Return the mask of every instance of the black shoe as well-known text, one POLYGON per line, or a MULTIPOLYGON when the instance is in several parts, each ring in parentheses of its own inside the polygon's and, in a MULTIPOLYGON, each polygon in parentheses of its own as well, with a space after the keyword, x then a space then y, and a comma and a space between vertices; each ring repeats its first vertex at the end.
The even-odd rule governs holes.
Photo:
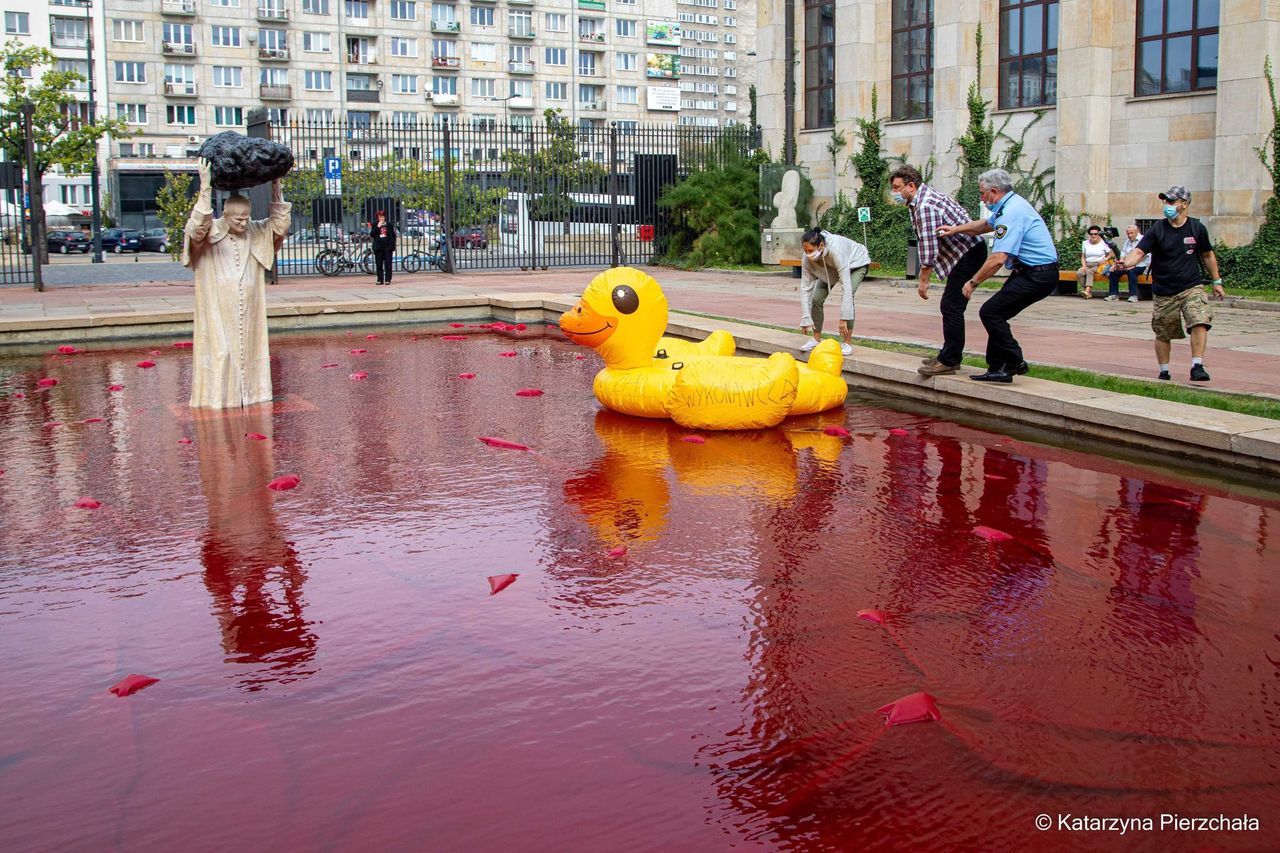
POLYGON ((383 284, 384 283, 380 280, 379 280, 375 282, 375 286, 379 286, 383 284))
POLYGON ((1171 377, 1169 371, 1165 370, 1159 371, 1158 378, 1159 380, 1170 381, 1171 377))
POLYGON ((986 373, 969 376, 973 381, 995 382, 1007 384, 1012 383, 1014 375, 1003 369, 989 369, 986 373))
POLYGON ((1198 382, 1210 381, 1210 376, 1201 364, 1196 364, 1191 367, 1190 374, 1191 381, 1200 381, 1198 382))
POLYGON ((1011 375, 1026 375, 1029 371, 1029 365, 1024 361, 1023 361, 1008 371, 1011 375))

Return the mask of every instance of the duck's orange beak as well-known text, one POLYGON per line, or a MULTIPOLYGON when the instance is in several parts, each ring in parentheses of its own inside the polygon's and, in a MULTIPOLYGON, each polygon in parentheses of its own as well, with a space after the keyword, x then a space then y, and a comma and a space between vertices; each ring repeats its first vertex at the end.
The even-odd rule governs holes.
POLYGON ((597 313, 581 298, 574 307, 563 313, 560 319, 560 328, 574 342, 596 349, 613 334, 618 325, 618 319, 597 313))

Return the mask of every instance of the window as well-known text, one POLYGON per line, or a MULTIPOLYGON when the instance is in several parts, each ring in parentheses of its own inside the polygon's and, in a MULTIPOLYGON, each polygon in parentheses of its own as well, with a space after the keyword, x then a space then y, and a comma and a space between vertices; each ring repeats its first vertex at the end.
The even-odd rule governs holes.
POLYGON ((271 68, 263 67, 260 72, 260 83, 265 86, 280 87, 284 87, 289 85, 289 78, 287 69, 281 68, 271 68))
POLYGON ((345 0, 345 14, 347 19, 357 23, 367 23, 369 18, 369 3, 365 0, 345 0))
POLYGON ((326 108, 308 108, 305 113, 306 120, 311 123, 331 123, 334 119, 334 110, 326 108))
POLYGON ((933 23, 933 0, 894 0, 892 10, 892 79, 891 117, 896 120, 924 119, 932 117, 933 72, 932 63, 933 23))
POLYGON ((545 87, 545 94, 547 99, 552 100, 567 100, 567 82, 546 82, 545 87))
POLYGON ((169 125, 194 126, 196 123, 196 110, 195 105, 166 105, 166 118, 169 125))
POLYGON ((332 91, 332 71, 306 70, 304 73, 304 89, 311 91, 332 91))
POLYGON ((457 77, 433 77, 432 90, 434 94, 442 94, 457 95, 457 77))
POLYGON ((452 4, 442 3, 434 3, 432 6, 432 21, 436 23, 448 24, 456 21, 455 9, 452 4))
POLYGON ((240 47, 241 43, 240 38, 241 35, 239 27, 224 26, 211 26, 211 45, 215 46, 230 47, 240 47))
POLYGON ((414 58, 418 57, 418 40, 413 38, 393 37, 390 40, 390 51, 392 56, 414 58))
POLYGON ((618 71, 633 71, 637 69, 638 65, 638 55, 635 53, 617 53, 615 56, 615 69, 618 71))
POLYGON ((1059 3, 1055 0, 1001 0, 1000 25, 999 107, 1008 109, 1056 104, 1058 21, 1059 3))
POLYGON ((240 8, 240 0, 209 0, 210 5, 217 7, 232 8, 240 8))
POLYGON ((495 81, 491 78, 471 78, 471 96, 481 98, 491 98, 495 97, 495 81))
POLYGON ((1137 38, 1135 68, 1135 95, 1139 96, 1214 89, 1217 83, 1218 49, 1219 0, 1137 0, 1137 38))
POLYGON ((546 13, 545 18, 545 26, 548 32, 568 32, 568 24, 567 15, 563 13, 546 13))
POLYGON ((117 118, 131 125, 146 125, 148 120, 147 104, 116 104, 116 110, 117 118))
POLYGON ((457 58, 457 43, 451 40, 435 39, 432 44, 432 56, 443 58, 457 58))
POLYGON ((144 31, 143 22, 132 20, 117 20, 112 21, 113 40, 121 42, 144 42, 144 31))
POLYGON ((15 35, 29 35, 29 13, 23 12, 13 12, 5 11, 5 30, 6 34, 15 35))
MULTIPOLYGON (((391 124, 393 127, 404 128, 411 128, 416 126, 417 122, 417 114, 413 112, 403 111, 397 111, 392 113, 391 124)), ((403 157, 403 153, 399 156, 403 157)))
POLYGON ((616 101, 620 104, 638 104, 638 87, 633 85, 618 85, 616 88, 616 101))
POLYGON ((636 20, 620 18, 615 20, 616 30, 616 35, 620 37, 632 38, 636 36, 636 20))
POLYGON ((166 22, 162 24, 162 41, 166 44, 189 45, 194 43, 193 38, 192 25, 188 24, 175 24, 166 22))
POLYGON ((472 6, 470 10, 470 22, 473 26, 480 27, 494 27, 494 9, 490 7, 484 7, 472 6))
POLYGON ((269 52, 265 54, 277 57, 287 57, 288 44, 286 31, 279 29, 259 29, 259 50, 269 52))
POLYGON ((114 61, 114 81, 120 83, 146 83, 146 64, 142 62, 132 62, 114 61))
POLYGON ((497 45, 494 43, 485 43, 473 42, 471 45, 471 59, 476 62, 493 63, 497 62, 497 45))
POLYGON ((621 120, 616 122, 616 125, 619 135, 634 135, 638 129, 638 121, 634 120, 621 120))
POLYGON ((330 53, 332 48, 331 33, 304 32, 302 40, 303 48, 303 52, 330 53))
POLYGON ((496 116, 489 114, 478 114, 471 117, 471 128, 474 130, 495 130, 497 123, 496 116))
POLYGON ((417 94, 418 90, 418 78, 416 75, 394 74, 391 76, 392 82, 392 92, 399 94, 417 94))
POLYGON ((267 110, 268 118, 269 122, 274 125, 283 125, 288 123, 289 117, 289 112, 287 108, 274 107, 267 110))
POLYGON ((804 114, 806 128, 830 127, 834 124, 835 52, 835 0, 805 0, 804 114))
POLYGON ((392 20, 417 21, 416 10, 416 2, 413 0, 392 0, 390 7, 392 20))
POLYGON ((214 106, 214 122, 215 126, 229 127, 239 127, 243 126, 243 107, 218 106, 214 106))
POLYGON ((533 97, 533 81, 529 80, 511 80, 508 93, 510 97, 532 99, 533 97))
POLYGON ((588 52, 580 51, 578 54, 577 73, 582 76, 588 76, 592 77, 597 76, 598 71, 597 66, 597 54, 593 52, 588 52))
POLYGON ((164 80, 166 84, 177 84, 181 86, 188 87, 193 86, 195 82, 195 70, 193 66, 169 63, 164 66, 164 80))
POLYGON ((567 65, 567 48, 553 48, 549 47, 545 49, 545 64, 549 66, 563 66, 567 65))
POLYGON ((213 86, 218 87, 223 87, 240 88, 242 85, 242 68, 237 66, 213 66, 212 71, 213 86))
POLYGON ((307 14, 330 15, 330 0, 302 0, 302 11, 307 14))
POLYGON ((348 73, 346 76, 346 91, 369 91, 373 90, 375 83, 375 75, 359 73, 348 73))

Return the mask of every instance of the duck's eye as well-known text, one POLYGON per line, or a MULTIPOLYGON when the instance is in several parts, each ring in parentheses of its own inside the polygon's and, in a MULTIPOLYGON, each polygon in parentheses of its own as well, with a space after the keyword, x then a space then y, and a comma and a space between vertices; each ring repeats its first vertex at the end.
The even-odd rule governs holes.
POLYGON ((639 295, 629 286, 622 285, 614 288, 611 295, 612 301, 615 308, 622 314, 630 314, 635 312, 639 306, 639 295))

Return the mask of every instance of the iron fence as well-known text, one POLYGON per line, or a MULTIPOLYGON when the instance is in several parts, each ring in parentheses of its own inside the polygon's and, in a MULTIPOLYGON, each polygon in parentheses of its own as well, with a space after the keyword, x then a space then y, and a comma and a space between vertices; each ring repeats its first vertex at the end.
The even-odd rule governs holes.
POLYGON ((477 117, 420 124, 394 122, 280 123, 269 126, 267 134, 292 148, 297 163, 285 183, 285 196, 293 205, 293 228, 278 256, 279 275, 363 273, 364 244, 377 211, 385 211, 399 233, 394 269, 545 269, 551 267, 648 263, 665 251, 671 223, 657 203, 663 189, 705 165, 748 154, 759 145, 758 129, 745 127, 699 128, 671 125, 578 126, 559 118, 506 122, 477 117))
POLYGON ((35 280, 30 248, 30 231, 28 219, 23 212, 23 197, 19 182, 19 189, 0 189, 0 285, 32 284, 35 280))

